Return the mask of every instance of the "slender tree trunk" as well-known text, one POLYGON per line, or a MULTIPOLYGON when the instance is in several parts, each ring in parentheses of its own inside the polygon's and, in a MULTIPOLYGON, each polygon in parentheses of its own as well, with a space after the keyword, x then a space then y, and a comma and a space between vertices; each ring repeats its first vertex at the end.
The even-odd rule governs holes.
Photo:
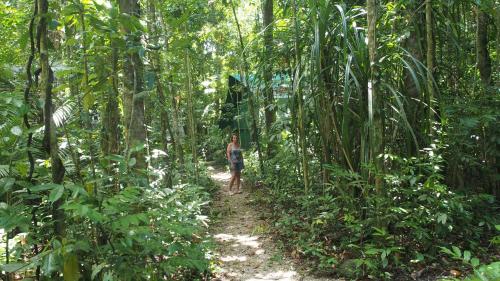
MULTIPOLYGON (((39 51, 41 72, 40 85, 41 94, 44 101, 44 107, 43 111, 44 117, 44 149, 50 156, 52 175, 52 182, 58 184, 62 184, 64 179, 65 169, 58 153, 57 132, 55 124, 53 120, 53 109, 52 84, 54 79, 54 75, 49 63, 49 43, 47 22, 48 10, 49 5, 48 0, 38 0, 38 10, 40 14, 40 18, 38 26, 39 51)), ((52 212, 54 223, 54 227, 55 235, 61 239, 64 235, 64 212, 59 208, 63 201, 60 199, 53 203, 52 212)))
MULTIPOLYGON (((173 154, 172 161, 172 166, 177 160, 179 163, 181 168, 184 163, 184 158, 182 144, 182 140, 179 134, 180 133, 179 116, 179 101, 177 98, 175 87, 173 85, 174 82, 172 74, 171 76, 170 74, 166 80, 167 97, 169 92, 171 97, 172 111, 172 124, 171 126, 168 118, 164 119, 167 121, 166 124, 173 143, 175 153, 173 154)), ((168 40, 167 36, 163 33, 165 44, 165 50, 168 51, 168 40)), ((165 31, 168 30, 168 26, 166 25, 163 16, 161 19, 162 26, 165 31)), ((158 65, 162 65, 162 60, 158 61, 158 65)), ((158 57, 161 59, 161 56, 158 57)))
MULTIPOLYGON (((186 88, 187 97, 188 121, 188 127, 190 139, 190 144, 192 156, 192 163, 194 164, 195 172, 195 178, 198 182, 198 168, 197 149, 196 130, 196 126, 194 114, 193 95, 192 83, 191 62, 189 48, 185 48, 184 61, 185 73, 187 78, 185 82, 186 88)), ((185 28, 185 35, 189 34, 188 33, 187 23, 184 28, 185 28)))
MULTIPOLYGON (((495 63, 497 72, 500 72, 500 5, 497 5, 494 12, 495 18, 496 36, 495 40, 496 54, 497 54, 495 63)), ((496 86, 500 88, 500 79, 495 81, 496 82, 496 86)))
MULTIPOLYGON (((72 160, 75 166, 75 171, 76 177, 79 183, 82 184, 84 183, 81 166, 80 158, 78 152, 74 150, 70 142, 70 136, 67 132, 66 128, 63 124, 63 128, 68 142, 72 160)), ((77 75, 73 73, 69 75, 68 80, 70 95, 78 101, 79 99, 78 89, 78 85, 80 80, 77 75)), ((76 28, 75 26, 68 23, 65 26, 65 31, 66 41, 75 38, 76 28)), ((71 46, 67 46, 65 52, 66 50, 66 56, 70 62, 74 60, 75 47, 71 46)), ((77 116, 80 117, 80 114, 77 116)))
POLYGON ((488 46, 488 28, 489 18, 486 12, 484 12, 479 6, 476 11, 477 28, 476 31, 476 49, 477 63, 477 67, 479 71, 481 80, 485 88, 487 89, 491 86, 492 82, 491 77, 492 71, 491 60, 489 55, 488 46))
MULTIPOLYGON (((476 61, 480 76, 484 89, 484 93, 493 93, 492 69, 491 60, 488 49, 489 38, 488 37, 488 28, 490 20, 488 14, 479 7, 476 7, 476 61)), ((498 165, 496 165, 497 159, 489 153, 486 145, 482 146, 483 163, 492 170, 498 170, 498 165)), ((498 197, 498 182, 495 178, 495 176, 490 176, 487 183, 490 193, 498 197)), ((489 134, 495 134, 488 127, 482 127, 483 138, 482 136, 483 141, 489 138, 489 134)), ((500 28, 498 25, 496 29, 500 28)), ((500 23, 500 20, 496 21, 500 23)))
MULTIPOLYGON (((36 52, 34 35, 35 19, 38 15, 38 4, 36 0, 32 2, 34 3, 33 13, 29 23, 28 31, 30 42, 30 52, 26 66, 26 76, 27 82, 24 91, 24 102, 27 107, 27 110, 23 116, 23 122, 29 132, 26 144, 28 160, 29 164, 28 173, 25 180, 30 184, 34 184, 33 177, 35 166, 35 160, 32 152, 33 134, 31 131, 30 116, 30 112, 32 108, 32 91, 33 81, 32 68, 36 52)), ((33 238, 37 237, 38 225, 37 211, 39 204, 38 200, 32 199, 27 202, 31 207, 31 221, 32 223, 30 232, 33 236, 33 238)), ((34 239, 32 254, 35 256, 39 254, 39 247, 36 239, 34 239)), ((40 280, 40 266, 37 266, 35 273, 36 280, 40 280)), ((6 247, 6 257, 8 260, 8 247, 6 247)), ((30 188, 28 188, 28 195, 32 194, 30 188)), ((8 279, 9 281, 11 276, 7 274, 8 279)))
MULTIPOLYGON (((264 43, 265 53, 263 57, 264 61, 264 82, 265 86, 264 90, 265 94, 265 122, 266 134, 270 139, 272 124, 274 124, 276 112, 274 108, 273 79, 273 65, 272 61, 273 51, 273 0, 263 0, 263 17, 264 39, 264 43)), ((267 147, 267 153, 268 157, 272 157, 274 148, 273 142, 269 141, 267 147)))
POLYGON ((182 167, 184 163, 184 155, 182 145, 182 141, 179 134, 181 128, 179 124, 179 101, 175 89, 173 85, 173 79, 170 75, 169 82, 169 91, 171 94, 173 110, 172 111, 172 118, 173 126, 174 140, 175 156, 180 165, 178 166, 182 167))
POLYGON ((307 149, 305 131, 305 122, 304 103, 300 85, 301 58, 300 49, 300 45, 299 28, 297 16, 297 5, 296 0, 293 0, 293 6, 294 26, 295 30, 294 35, 295 63, 296 61, 295 69, 295 73, 293 81, 293 91, 294 95, 297 99, 298 107, 298 126, 299 138, 301 154, 302 162, 302 166, 304 185, 305 192, 309 192, 310 187, 309 180, 309 169, 307 153, 307 149))
MULTIPOLYGON (((92 177, 94 181, 97 179, 96 174, 94 145, 92 133, 92 129, 91 118, 89 113, 90 107, 94 104, 94 99, 89 83, 89 71, 87 51, 87 44, 86 40, 87 36, 85 20, 85 11, 83 7, 80 12, 80 18, 82 41, 83 63, 84 78, 83 83, 84 94, 83 103, 84 107, 83 120, 84 126, 87 130, 87 135, 85 139, 89 149, 90 162, 90 166, 92 177)), ((93 186, 92 190, 95 196, 97 193, 97 189, 93 186)), ((82 3, 79 4, 84 7, 82 3)), ((94 185, 92 182, 91 185, 94 185)))
POLYGON ((384 169, 383 162, 383 157, 379 156, 384 153, 384 141, 383 104, 383 96, 378 90, 378 78, 377 55, 376 51, 377 47, 376 38, 376 29, 377 15, 376 11, 377 7, 376 0, 367 0, 367 17, 368 29, 367 33, 369 58, 370 64, 370 72, 368 86, 368 113, 370 132, 370 162, 374 164, 376 170, 374 178, 376 190, 380 193, 383 183, 381 174, 384 169))
POLYGON ((166 161, 170 161, 168 155, 168 135, 172 136, 169 119, 168 117, 167 106, 165 97, 164 90, 161 79, 159 75, 155 76, 157 82, 156 89, 158 97, 159 106, 161 106, 160 119, 160 124, 161 142, 162 148, 167 155, 166 161))
MULTIPOLYGON (((144 99, 142 95, 143 87, 143 63, 138 51, 134 50, 127 53, 124 65, 125 74, 124 87, 125 85, 124 96, 124 103, 126 136, 127 152, 133 151, 130 156, 136 159, 134 170, 138 171, 143 171, 147 169, 144 150, 137 147, 146 144, 145 116, 144 99)), ((140 8, 138 0, 120 0, 119 3, 120 12, 128 14, 133 17, 140 18, 140 8)), ((140 37, 135 31, 133 35, 130 30, 125 30, 129 39, 128 43, 129 47, 136 47, 140 45, 140 37)))
POLYGON ((426 0, 425 5, 426 9, 426 36, 427 52, 426 56, 427 72, 427 78, 428 100, 428 135, 432 135, 434 118, 434 83, 433 83, 435 55, 434 44, 433 19, 432 8, 432 0, 426 0))
MULTIPOLYGON (((195 176, 198 181, 198 165, 197 152, 196 127, 194 115, 193 95, 191 71, 191 65, 190 58, 189 49, 185 49, 185 55, 184 60, 186 73, 187 77, 186 84, 186 89, 188 96, 187 100, 188 106, 188 119, 189 127, 190 143, 192 155, 192 161, 195 166, 195 176)), ((187 34, 187 27, 186 32, 187 34)))
MULTIPOLYGON (((112 51, 110 59, 112 67, 111 80, 111 86, 107 93, 107 100, 103 120, 103 135, 102 146, 101 146, 103 155, 115 155, 120 154, 120 141, 121 131, 119 126, 120 122, 120 116, 118 100, 119 93, 118 90, 118 48, 112 38, 111 40, 111 45, 112 51)), ((110 161, 107 168, 107 172, 113 176, 113 188, 115 192, 119 192, 119 182, 118 175, 114 170, 115 165, 118 165, 114 161, 110 161)))
POLYGON ((323 51, 321 46, 324 41, 324 26, 320 20, 321 16, 317 2, 312 6, 313 11, 314 43, 312 47, 312 62, 311 89, 311 93, 317 93, 314 95, 317 114, 319 130, 322 148, 322 182, 326 184, 329 180, 329 170, 323 165, 331 165, 332 163, 334 144, 333 133, 334 135, 332 120, 333 115, 329 96, 322 72, 322 67, 323 51))
MULTIPOLYGON (((173 140, 173 136, 170 127, 165 96, 164 91, 163 82, 161 78, 162 70, 161 57, 158 49, 150 52, 150 58, 152 70, 155 74, 155 80, 157 96, 160 108, 160 128, 161 144, 162 148, 165 153, 164 161, 166 166, 165 167, 166 173, 164 182, 167 187, 171 187, 172 183, 170 169, 171 171, 171 162, 169 154, 167 131, 170 131, 170 135, 173 140)), ((154 0, 148 0, 149 13, 148 28, 150 32, 150 41, 156 48, 158 45, 158 40, 160 33, 158 30, 156 8, 154 0)))
MULTIPOLYGON (((421 117, 424 110, 422 103, 426 103, 429 101, 424 99, 424 91, 418 87, 418 82, 415 81, 411 71, 416 72, 415 67, 411 69, 404 68, 403 88, 406 98, 406 105, 404 109, 409 124, 410 124, 414 134, 419 137, 417 140, 425 139, 425 130, 427 132, 428 122, 422 122, 426 119, 421 117)), ((406 13, 408 18, 410 33, 405 42, 405 47, 414 59, 418 61, 423 61, 424 57, 423 50, 421 28, 424 24, 421 9, 422 0, 409 2, 406 13)), ((418 154, 419 148, 417 144, 412 137, 411 131, 407 130, 405 137, 406 147, 406 152, 408 156, 415 156, 418 154)), ((430 108, 428 104, 426 108, 430 108)))

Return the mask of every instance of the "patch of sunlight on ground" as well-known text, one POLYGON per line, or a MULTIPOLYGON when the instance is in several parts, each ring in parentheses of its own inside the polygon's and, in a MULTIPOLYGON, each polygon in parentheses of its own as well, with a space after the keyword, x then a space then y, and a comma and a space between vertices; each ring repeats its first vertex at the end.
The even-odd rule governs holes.
POLYGON ((247 257, 245 256, 223 256, 225 257, 221 257, 221 260, 225 262, 237 261, 242 262, 246 261, 247 259, 247 257))
POLYGON ((265 274, 257 274, 253 277, 249 279, 244 280, 246 281, 293 281, 297 274, 297 272, 293 271, 283 271, 278 271, 265 274))
POLYGON ((226 234, 222 233, 214 236, 217 240, 222 241, 231 241, 235 242, 232 247, 245 246, 246 246, 254 248, 259 248, 260 244, 257 240, 259 236, 242 235, 238 235, 226 234))
POLYGON ((230 180, 231 176, 231 174, 226 172, 219 172, 211 175, 212 179, 216 180, 217 181, 226 181, 230 180))

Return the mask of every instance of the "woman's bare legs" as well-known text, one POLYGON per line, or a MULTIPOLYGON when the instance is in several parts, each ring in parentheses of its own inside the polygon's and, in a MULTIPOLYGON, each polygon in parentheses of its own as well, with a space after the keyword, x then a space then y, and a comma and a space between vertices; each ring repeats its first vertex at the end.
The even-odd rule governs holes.
POLYGON ((236 172, 232 171, 231 172, 231 176, 232 174, 229 184, 229 192, 233 191, 232 190, 233 185, 236 178, 236 172))
POLYGON ((237 184, 236 192, 239 193, 241 192, 240 186, 241 182, 240 177, 241 179, 241 173, 237 172, 235 172, 235 176, 234 176, 236 180, 236 186, 237 184))

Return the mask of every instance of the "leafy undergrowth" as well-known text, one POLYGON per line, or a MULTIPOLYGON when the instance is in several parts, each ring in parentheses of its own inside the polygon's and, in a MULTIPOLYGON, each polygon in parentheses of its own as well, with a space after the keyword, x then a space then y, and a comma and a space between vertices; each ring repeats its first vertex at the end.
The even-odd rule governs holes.
MULTIPOLYGON (((23 195, 40 201, 38 214, 49 214, 50 205, 58 198, 66 198, 61 208, 65 213, 67 223, 63 239, 50 235, 49 215, 40 219, 38 232, 27 232, 31 229, 29 208, 19 202, 9 205, 2 203, 0 214, 2 227, 14 234, 9 240, 10 248, 10 263, 1 266, 1 270, 13 277, 35 278, 38 266, 42 280, 205 280, 209 273, 209 241, 205 236, 207 229, 205 212, 216 187, 206 175, 199 175, 197 184, 180 182, 171 188, 164 188, 151 184, 146 186, 130 185, 115 193, 108 192, 98 193, 89 192, 88 188, 73 184, 58 185, 48 184, 30 187, 32 193, 23 195), (38 245, 36 256, 32 253, 34 245, 38 245)), ((5 189, 6 185, 15 186, 23 183, 1 179, 1 185, 5 189)))
MULTIPOLYGON (((358 174, 334 166, 330 167, 330 183, 324 186, 316 185, 306 194, 300 179, 295 176, 294 169, 298 160, 292 154, 281 151, 269 166, 273 172, 263 179, 263 187, 256 193, 260 203, 268 207, 276 234, 285 244, 292 256, 311 261, 317 272, 350 279, 373 279, 400 280, 428 278, 435 279, 441 276, 476 274, 489 270, 486 265, 499 259, 497 228, 500 223, 498 204, 493 196, 482 194, 464 194, 452 192, 442 181, 439 171, 441 159, 430 154, 422 159, 403 159, 390 155, 386 156, 386 162, 392 167, 385 176, 384 189, 378 191, 358 174), (449 253, 460 251, 461 257, 449 253)), ((256 162, 249 157, 246 173, 250 180, 256 176, 256 162)))

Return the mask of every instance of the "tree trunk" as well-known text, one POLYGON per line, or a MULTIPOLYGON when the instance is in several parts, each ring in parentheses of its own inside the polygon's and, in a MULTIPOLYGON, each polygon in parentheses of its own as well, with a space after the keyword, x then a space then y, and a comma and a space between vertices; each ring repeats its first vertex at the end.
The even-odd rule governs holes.
MULTIPOLYGON (((273 79, 273 65, 272 61, 273 51, 273 0, 263 0, 263 17, 264 39, 264 43, 265 53, 263 57, 264 61, 264 82, 265 86, 264 90, 265 94, 265 122, 266 134, 270 139, 272 124, 274 123, 276 112, 274 108, 273 79)), ((273 147, 273 142, 269 141, 267 147, 267 153, 268 157, 272 157, 274 148, 273 147)))
MULTIPOLYGON (((120 141, 121 131, 119 126, 120 120, 120 116, 118 100, 119 93, 118 90, 118 48, 111 38, 111 49, 112 47, 111 60, 112 69, 111 78, 111 86, 107 93, 107 100, 103 120, 103 126, 102 147, 101 147, 103 155, 115 155, 120 154, 120 141)), ((113 184, 115 193, 119 191, 119 187, 118 174, 115 173, 113 167, 117 164, 110 160, 106 169, 109 174, 113 174, 113 184)))
MULTIPOLYGON (((497 73, 500 72, 500 5, 497 5, 494 12, 495 18, 496 36, 495 40, 496 52, 497 56, 496 57, 496 63, 495 61, 496 69, 497 73)), ((500 80, 498 80, 494 82, 496 82, 496 86, 500 88, 500 80)))
MULTIPOLYGON (((65 131, 67 131, 65 127, 63 127, 67 138, 72 159, 75 166, 75 173, 79 183, 82 184, 84 183, 81 166, 80 158, 78 152, 73 149, 70 140, 70 135, 65 131)), ((73 73, 69 75, 68 80, 70 95, 76 99, 79 110, 80 110, 79 104, 79 100, 78 85, 80 82, 80 80, 76 74, 73 73)), ((65 26, 65 31, 66 41, 70 39, 74 39, 76 31, 76 26, 68 23, 65 26)), ((76 51, 74 46, 67 46, 65 52, 66 50, 66 57, 71 61, 73 61, 75 56, 76 51)), ((79 122, 82 115, 78 114, 79 122)))
POLYGON ((427 52, 426 56, 427 72, 427 78, 428 100, 428 135, 431 135, 433 130, 434 114, 434 84, 433 82, 435 58, 433 26, 432 0, 426 0, 425 4, 426 6, 426 38, 427 52))
POLYGON ((179 134, 181 129, 179 122, 179 101, 175 89, 173 85, 173 79, 171 75, 169 78, 169 91, 171 94, 173 111, 172 112, 172 116, 173 130, 174 138, 175 158, 179 163, 181 167, 184 163, 184 154, 182 145, 182 141, 179 134))
MULTIPOLYGON (((171 130, 168 116, 167 107, 164 91, 163 82, 161 78, 162 70, 161 58, 160 55, 159 50, 152 50, 150 53, 150 58, 152 70, 155 74, 156 91, 160 109, 160 130, 161 144, 162 148, 165 153, 165 157, 163 157, 165 164, 165 171, 166 173, 164 182, 166 187, 171 187, 172 183, 171 174, 171 162, 169 154, 167 131, 169 131, 171 139, 173 139, 173 135, 171 130)), ((149 11, 148 15, 149 19, 148 22, 148 28, 150 32, 150 43, 157 47, 160 34, 157 23, 156 7, 153 0, 149 0, 148 3, 149 11)), ((168 40, 164 41, 168 43, 168 40)))
POLYGON ((482 10, 479 6, 476 11, 477 28, 476 31, 476 45, 477 65, 480 75, 480 77, 484 87, 487 89, 492 85, 491 77, 492 71, 491 60, 489 54, 488 47, 488 25, 489 19, 487 13, 482 10))
MULTIPOLYGON (((92 174, 93 182, 97 179, 96 175, 95 160, 95 156, 93 145, 94 145, 92 133, 91 134, 92 129, 91 118, 89 112, 94 103, 94 99, 93 94, 90 88, 89 81, 89 70, 87 52, 87 43, 86 39, 87 35, 85 21, 85 10, 82 8, 80 12, 81 33, 82 43, 84 80, 83 91, 84 89, 83 103, 84 107, 83 118, 83 122, 88 132, 85 140, 88 146, 89 150, 90 162, 90 166, 92 174)), ((95 195, 97 195, 97 190, 94 183, 89 183, 93 186, 92 189, 95 195)), ((83 8, 84 5, 80 3, 83 8)))
MULTIPOLYGON (((194 113, 193 96, 192 82, 191 71, 191 65, 190 58, 189 49, 185 49, 185 68, 187 77, 186 84, 186 89, 188 96, 187 100, 188 106, 188 117, 189 129, 190 141, 192 156, 192 161, 195 166, 195 177, 198 181, 198 166, 197 151, 196 128, 194 113)), ((187 34, 187 28, 186 31, 187 34)))
MULTIPOLYGON (((127 154, 132 148, 131 158, 135 158, 136 162, 134 170, 138 172, 143 171, 147 168, 145 158, 144 150, 137 147, 146 144, 145 118, 144 99, 142 96, 143 86, 143 62, 137 50, 127 52, 124 66, 125 74, 124 87, 125 85, 124 96, 124 104, 126 136, 127 154)), ((120 0, 119 3, 120 12, 128 14, 132 17, 140 18, 140 8, 138 0, 120 0)), ((133 35, 130 30, 125 30, 129 39, 128 45, 134 47, 141 46, 140 37, 135 31, 133 35)))
MULTIPOLYGON (((33 78, 32 69, 36 51, 34 33, 35 19, 38 15, 38 4, 36 0, 32 2, 34 3, 33 13, 29 23, 28 33, 30 41, 30 52, 26 66, 26 76, 27 82, 24 91, 24 102, 27 108, 23 116, 23 121, 26 128, 29 131, 26 143, 26 148, 29 165, 26 181, 31 185, 34 184, 33 177, 35 166, 35 160, 32 152, 33 136, 33 132, 31 132, 30 116, 30 112, 32 108, 32 104, 33 96, 32 98, 33 78)), ((31 207, 31 217, 32 227, 29 232, 35 237, 38 229, 38 220, 37 213, 39 204, 39 200, 30 199, 28 203, 31 207)), ((32 252, 35 256, 39 254, 39 248, 38 241, 34 238, 33 248, 32 252)), ((36 280, 40 280, 40 266, 37 266, 35 272, 36 280)), ((8 247, 6 247, 6 261, 9 256, 8 251, 8 247)), ((28 194, 32 194, 30 188, 28 188, 28 194)), ((11 280, 11 276, 7 274, 8 280, 11 280)), ((8 238, 6 242, 8 243, 8 238)))
POLYGON ((310 188, 309 179, 309 170, 307 152, 306 138, 305 133, 305 122, 304 103, 302 94, 300 86, 300 72, 301 66, 300 43, 299 28, 297 16, 297 5, 296 0, 293 0, 293 10, 295 33, 294 31, 295 39, 294 37, 295 60, 295 73, 293 81, 293 91, 294 95, 297 99, 298 107, 298 127, 300 147, 301 152, 302 164, 303 177, 304 185, 305 192, 308 192, 310 188))
MULTIPOLYGON (((167 79, 166 83, 167 89, 167 96, 169 92, 171 97, 172 111, 172 125, 171 127, 168 121, 168 117, 166 120, 167 122, 167 127, 173 143, 175 153, 173 154, 172 161, 172 166, 177 160, 179 163, 181 168, 184 163, 184 157, 183 153, 182 140, 179 134, 180 133, 179 116, 179 99, 177 99, 176 91, 173 85, 174 81, 172 75, 170 74, 167 79)), ((162 16, 162 26, 165 31, 169 28, 165 23, 165 21, 162 16)), ((164 40, 166 45, 164 50, 168 50, 168 39, 166 35, 164 35, 164 40)), ((159 61, 159 65, 161 65, 161 61, 159 61)))
POLYGON ((312 51, 311 89, 311 93, 316 93, 314 96, 316 111, 322 148, 321 150, 322 154, 322 182, 326 184, 329 180, 329 170, 325 168, 324 164, 331 165, 334 153, 333 125, 332 120, 333 114, 329 95, 324 78, 322 70, 323 64, 322 62, 324 53, 322 49, 322 45, 324 42, 325 26, 321 20, 321 14, 318 7, 319 3, 315 3, 312 8, 314 33, 314 41, 312 51))
POLYGON ((381 173, 382 173, 384 169, 383 162, 383 157, 379 156, 384 153, 384 141, 383 104, 383 96, 378 90, 378 78, 377 55, 376 51, 377 47, 376 38, 376 24, 377 20, 376 9, 377 9, 376 0, 367 0, 367 17, 368 29, 367 33, 369 58, 370 64, 370 72, 368 86, 368 113, 370 132, 370 162, 374 164, 375 170, 375 174, 374 178, 376 191, 380 192, 383 184, 381 173))
MULTIPOLYGON (((41 72, 40 85, 41 95, 44 100, 44 107, 43 111, 44 119, 44 149, 50 156, 52 175, 52 182, 56 184, 62 184, 64 179, 65 169, 61 160, 58 152, 57 133, 55 124, 53 120, 53 108, 52 85, 54 78, 53 72, 49 63, 49 44, 47 23, 48 9, 49 4, 47 0, 38 0, 38 10, 40 14, 40 18, 38 26, 38 40, 41 72)), ((59 208, 62 203, 62 198, 53 203, 52 208, 55 235, 61 239, 64 235, 64 212, 59 208)))
MULTIPOLYGON (((419 138, 416 140, 422 140, 424 137, 428 122, 422 122, 426 119, 421 117, 424 110, 422 103, 428 101, 424 101, 423 90, 418 87, 417 81, 415 81, 411 71, 417 72, 415 65, 410 63, 413 69, 404 68, 403 87, 403 91, 406 97, 404 112, 411 127, 406 130, 405 138, 406 146, 406 154, 409 156, 415 156, 418 154, 419 148, 413 139, 410 129, 414 131, 412 132, 419 138)), ((421 11, 421 0, 420 0, 409 3, 406 11, 408 19, 410 31, 409 37, 405 40, 405 47, 414 59, 418 61, 423 61, 423 54, 422 35, 421 28, 424 23, 423 20, 423 15, 421 11)))

